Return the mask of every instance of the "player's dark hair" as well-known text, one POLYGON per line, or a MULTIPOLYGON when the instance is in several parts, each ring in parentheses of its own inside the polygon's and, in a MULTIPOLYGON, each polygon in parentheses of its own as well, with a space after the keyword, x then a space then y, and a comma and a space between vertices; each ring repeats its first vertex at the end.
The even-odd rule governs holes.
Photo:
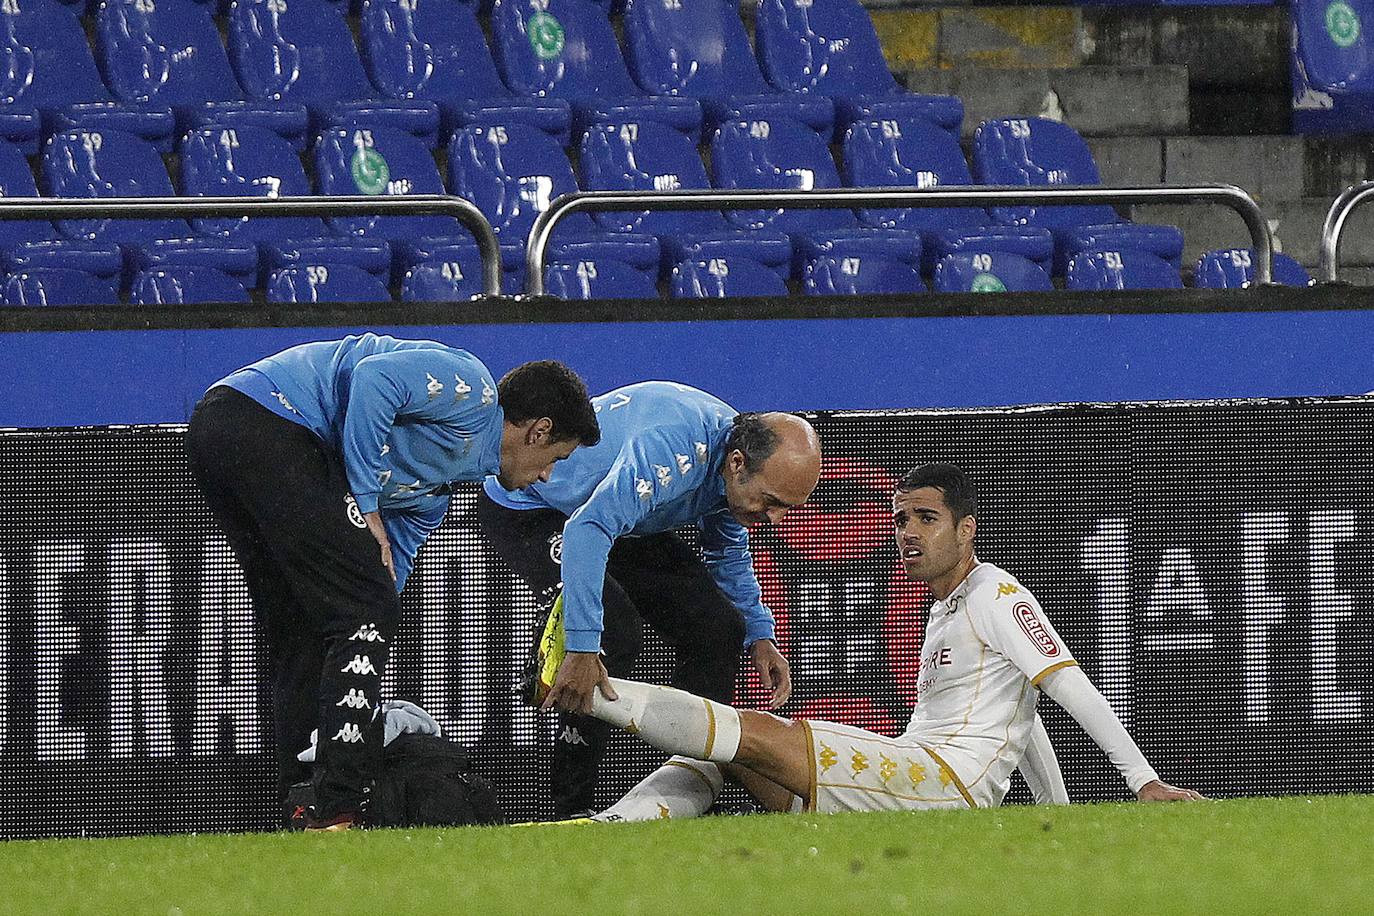
POLYGON ((507 421, 516 424, 547 417, 553 422, 551 436, 554 441, 577 440, 580 445, 589 447, 597 444, 601 437, 598 421, 585 384, 576 373, 560 362, 549 360, 526 362, 511 370, 498 382, 499 402, 507 421))
POLYGON ((949 463, 930 463, 916 468, 908 472, 897 485, 897 491, 908 492, 927 487, 935 488, 941 491, 945 503, 951 511, 956 522, 967 516, 977 516, 978 495, 973 484, 961 468, 949 463))
POLYGON ((725 444, 727 454, 733 450, 739 450, 744 458, 745 471, 752 474, 775 452, 780 440, 780 435, 765 422, 763 413, 744 412, 735 416, 725 444))

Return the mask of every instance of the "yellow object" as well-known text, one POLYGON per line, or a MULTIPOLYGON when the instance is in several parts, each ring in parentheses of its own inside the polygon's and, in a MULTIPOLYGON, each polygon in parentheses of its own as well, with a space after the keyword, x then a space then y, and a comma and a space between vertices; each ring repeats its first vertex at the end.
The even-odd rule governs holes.
POLYGON ((542 703, 552 689, 559 670, 566 654, 565 632, 563 618, 563 597, 560 592, 551 609, 539 641, 537 650, 536 703, 542 703))

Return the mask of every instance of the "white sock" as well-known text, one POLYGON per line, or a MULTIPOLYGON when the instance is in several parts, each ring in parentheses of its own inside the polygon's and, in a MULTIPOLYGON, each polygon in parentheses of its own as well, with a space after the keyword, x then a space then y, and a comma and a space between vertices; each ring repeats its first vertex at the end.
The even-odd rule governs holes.
POLYGON ((724 779, 719 767, 714 763, 682 757, 673 757, 630 790, 623 798, 592 819, 604 822, 634 822, 661 819, 699 817, 711 807, 723 787, 724 779))
POLYGON ((608 701, 598 689, 593 692, 593 716, 639 736, 652 746, 671 754, 720 763, 732 762, 738 750, 741 736, 740 715, 732 707, 671 688, 612 678, 610 682, 618 695, 618 700, 608 701))

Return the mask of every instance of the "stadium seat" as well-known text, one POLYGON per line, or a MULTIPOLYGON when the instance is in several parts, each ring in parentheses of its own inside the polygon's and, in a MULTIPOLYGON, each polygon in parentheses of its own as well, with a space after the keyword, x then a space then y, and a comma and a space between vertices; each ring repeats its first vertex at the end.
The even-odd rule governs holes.
POLYGON ((139 272, 131 286, 130 301, 136 305, 172 305, 214 303, 246 303, 250 298, 242 283, 222 271, 207 267, 162 267, 139 272))
POLYGON ((1374 25, 1374 3, 1369 0, 1341 0, 1337 4, 1325 0, 1294 0, 1291 6, 1292 27, 1291 62, 1293 130, 1302 134, 1366 134, 1374 131, 1374 44, 1369 40, 1368 29, 1374 25))
MULTIPOLYGON (((268 130, 252 126, 234 128, 214 126, 196 129, 187 134, 181 143, 180 194, 190 197, 220 196, 277 198, 312 194, 311 187, 295 150, 290 143, 268 130)), ((295 216, 266 218, 230 217, 195 219, 191 222, 197 232, 218 238, 247 244, 301 238, 315 238, 325 233, 324 223, 320 218, 295 216)))
POLYGON ((706 235, 667 239, 664 253, 666 262, 673 264, 694 261, 709 261, 722 258, 732 260, 737 257, 746 258, 775 273, 779 280, 786 281, 791 271, 793 246, 790 238, 783 233, 745 230, 733 230, 706 235))
POLYGON ((7 306, 89 306, 118 304, 119 300, 114 282, 83 271, 69 268, 37 268, 10 274, 4 285, 3 300, 7 306))
MULTIPOLYGON (((425 261, 406 270, 401 283, 401 298, 403 302, 456 302, 467 301, 481 296, 483 292, 479 262, 474 261, 467 263, 454 259, 441 261, 425 261)), ((475 246, 470 250, 475 254, 475 246)))
POLYGON ((788 292, 786 282, 776 271, 751 258, 739 256, 722 256, 704 260, 696 259, 679 262, 672 269, 669 284, 672 296, 679 299, 786 296, 788 292))
POLYGON ((300 103, 310 110, 313 133, 331 124, 370 126, 389 126, 431 139, 437 135, 440 114, 433 101, 380 99, 368 80, 342 10, 325 0, 233 0, 229 16, 229 52, 241 84, 251 99, 300 103))
MULTIPOLYGON (((109 197, 174 196, 172 185, 160 155, 150 143, 131 134, 115 130, 100 131, 76 129, 58 132, 47 142, 42 159, 42 184, 45 195, 62 198, 102 198, 109 197)), ((179 238, 190 235, 190 228, 183 219, 164 218, 160 219, 63 220, 56 223, 59 232, 69 238, 116 243, 125 249, 126 263, 132 249, 157 239, 179 238)))
POLYGON ((282 268, 272 272, 267 285, 267 300, 274 303, 357 302, 386 302, 390 299, 388 291, 381 281, 366 271, 353 265, 334 263, 282 268))
POLYGON ((319 266, 341 266, 386 279, 392 266, 392 254, 390 246, 385 241, 353 237, 322 237, 314 239, 267 243, 262 246, 264 265, 267 271, 275 272, 285 269, 300 269, 319 266))
POLYGON ((725 121, 794 117, 823 134, 833 130, 834 103, 826 96, 776 92, 763 78, 735 4, 703 2, 665 2, 661 0, 627 0, 623 20, 627 63, 636 81, 648 93, 699 99, 708 130, 725 121))
MULTIPOLYGON (((721 125, 711 141, 711 167, 714 186, 724 189, 807 190, 840 187, 839 175, 827 144, 820 135, 798 122, 786 119, 729 122, 721 125)), ((735 210, 726 212, 726 219, 739 227, 751 229, 769 228, 795 235, 807 235, 830 230, 856 228, 857 222, 852 211, 845 209, 786 210, 735 210)))
POLYGON ((472 4, 454 0, 362 0, 361 30, 363 58, 373 82, 388 99, 421 99, 439 105, 442 132, 446 137, 457 127, 469 124, 529 124, 559 137, 566 144, 569 138, 571 111, 566 99, 516 97, 500 80, 472 4))
POLYGON ((97 9, 96 24, 101 71, 115 96, 125 104, 170 106, 176 116, 178 135, 206 122, 231 127, 262 127, 303 144, 308 119, 304 105, 245 101, 214 22, 210 5, 192 0, 103 0, 97 9))
MULTIPOLYGON (((388 196, 446 193, 435 160, 426 145, 413 135, 387 127, 367 128, 330 128, 321 134, 315 148, 315 167, 321 193, 327 195, 369 195, 388 196)), ((379 238, 394 242, 431 237, 471 236, 453 216, 432 216, 338 217, 330 219, 330 226, 339 234, 379 238)))
POLYGON ((6 63, 0 95, 6 102, 0 121, 2 137, 18 144, 28 153, 36 152, 40 128, 43 134, 72 127, 125 130, 169 149, 175 123, 171 108, 152 105, 122 105, 115 103, 101 78, 81 23, 74 10, 52 0, 9 0, 0 18, 6 63))
MULTIPOLYGON (((974 134, 973 159, 975 178, 984 184, 1038 187, 1061 185, 1097 185, 1102 182, 1088 146, 1071 126, 1044 118, 988 120, 979 125, 974 134)), ((1123 220, 1110 205, 1058 205, 990 208, 995 220, 1005 225, 1042 226, 1053 232, 1056 241, 1055 272, 1059 273, 1074 252, 1090 247, 1106 249, 1121 247, 1145 250, 1177 265, 1184 244, 1181 230, 1171 226, 1147 226, 1123 220)))
POLYGON ((659 297, 652 274, 613 258, 585 258, 574 261, 556 261, 547 268, 545 286, 547 295, 566 300, 609 299, 651 299, 659 297))
POLYGON ((1053 287, 1050 277, 1036 262, 1015 253, 995 250, 977 253, 957 253, 944 256, 935 267, 933 287, 936 292, 1030 292, 1051 291, 1053 287))
MULTIPOLYGON (((37 185, 29 165, 19 147, 0 139, 0 198, 32 198, 38 196, 37 185)), ((8 250, 25 241, 37 241, 55 238, 56 232, 49 221, 0 219, 0 251, 8 250)))
POLYGON ((256 285, 260 258, 258 248, 253 242, 202 237, 157 240, 142 246, 135 252, 132 266, 136 273, 160 269, 177 271, 207 269, 226 274, 249 287, 256 285))
POLYGON ((26 242, 4 250, 1 255, 6 273, 49 269, 76 270, 117 284, 124 266, 124 256, 117 244, 63 239, 53 239, 44 241, 26 242))
POLYGON ((847 127, 855 121, 918 116, 958 135, 965 111, 958 97, 909 93, 899 87, 886 64, 870 16, 857 0, 758 0, 755 41, 764 76, 779 90, 832 97, 835 105, 835 142, 840 142, 847 127))
POLYGON ((915 234, 897 231, 863 230, 844 233, 829 233, 821 238, 806 238, 801 241, 799 255, 803 262, 802 285, 807 295, 895 294, 924 292, 926 288, 919 274, 920 240, 915 234))
POLYGON ((645 95, 631 80, 613 30, 604 10, 589 0, 495 0, 491 20, 496 61, 507 84, 519 94, 534 97, 554 97, 569 100, 573 113, 574 139, 591 123, 661 121, 696 138, 702 123, 701 105, 693 98, 645 95))
MULTIPOLYGON (((1253 249, 1224 249, 1205 252, 1195 264, 1193 286, 1197 288, 1218 289, 1243 289, 1252 285, 1255 277, 1253 249)), ((1290 256, 1282 253, 1274 253, 1272 271, 1274 282, 1281 285, 1300 287, 1312 286, 1315 282, 1305 268, 1290 256)))
MULTIPOLYGON (((845 184, 856 187, 878 187, 933 188, 946 185, 973 185, 973 179, 956 137, 922 119, 908 117, 856 122, 844 133, 842 174, 845 184)), ((1053 252, 1053 238, 1047 229, 1027 226, 994 227, 986 210, 976 207, 859 209, 859 221, 866 226, 920 231, 923 245, 922 273, 930 275, 942 256, 971 246, 977 250, 1006 250, 1039 260, 1048 259, 1053 252)))
POLYGON ((1090 251, 1077 253, 1069 261, 1065 276, 1065 288, 1072 290, 1157 290, 1183 288, 1178 271, 1165 260, 1150 252, 1130 249, 1111 251, 1090 251))

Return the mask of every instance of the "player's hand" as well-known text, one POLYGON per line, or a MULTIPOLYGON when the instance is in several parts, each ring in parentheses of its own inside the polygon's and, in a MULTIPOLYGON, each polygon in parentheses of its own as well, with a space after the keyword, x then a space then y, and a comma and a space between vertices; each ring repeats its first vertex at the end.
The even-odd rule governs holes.
POLYGON ((389 539, 380 512, 363 513, 369 531, 380 546, 382 564, 389 574, 394 584, 397 579, 389 539))
POLYGON ((1159 780, 1154 780, 1145 784, 1136 794, 1138 801, 1149 802, 1187 801, 1206 800, 1204 796, 1194 790, 1172 786, 1159 780))
POLYGON ((619 699, 610 683, 608 674, 597 652, 569 652, 566 655, 560 667, 553 686, 540 709, 545 710, 556 709, 565 712, 587 715, 592 711, 593 692, 599 687, 607 700, 619 699))
POLYGON ((776 709, 783 705, 790 697, 792 690, 789 664, 770 639, 759 639, 751 645, 749 651, 754 666, 758 673, 763 687, 772 691, 769 709, 776 709))

